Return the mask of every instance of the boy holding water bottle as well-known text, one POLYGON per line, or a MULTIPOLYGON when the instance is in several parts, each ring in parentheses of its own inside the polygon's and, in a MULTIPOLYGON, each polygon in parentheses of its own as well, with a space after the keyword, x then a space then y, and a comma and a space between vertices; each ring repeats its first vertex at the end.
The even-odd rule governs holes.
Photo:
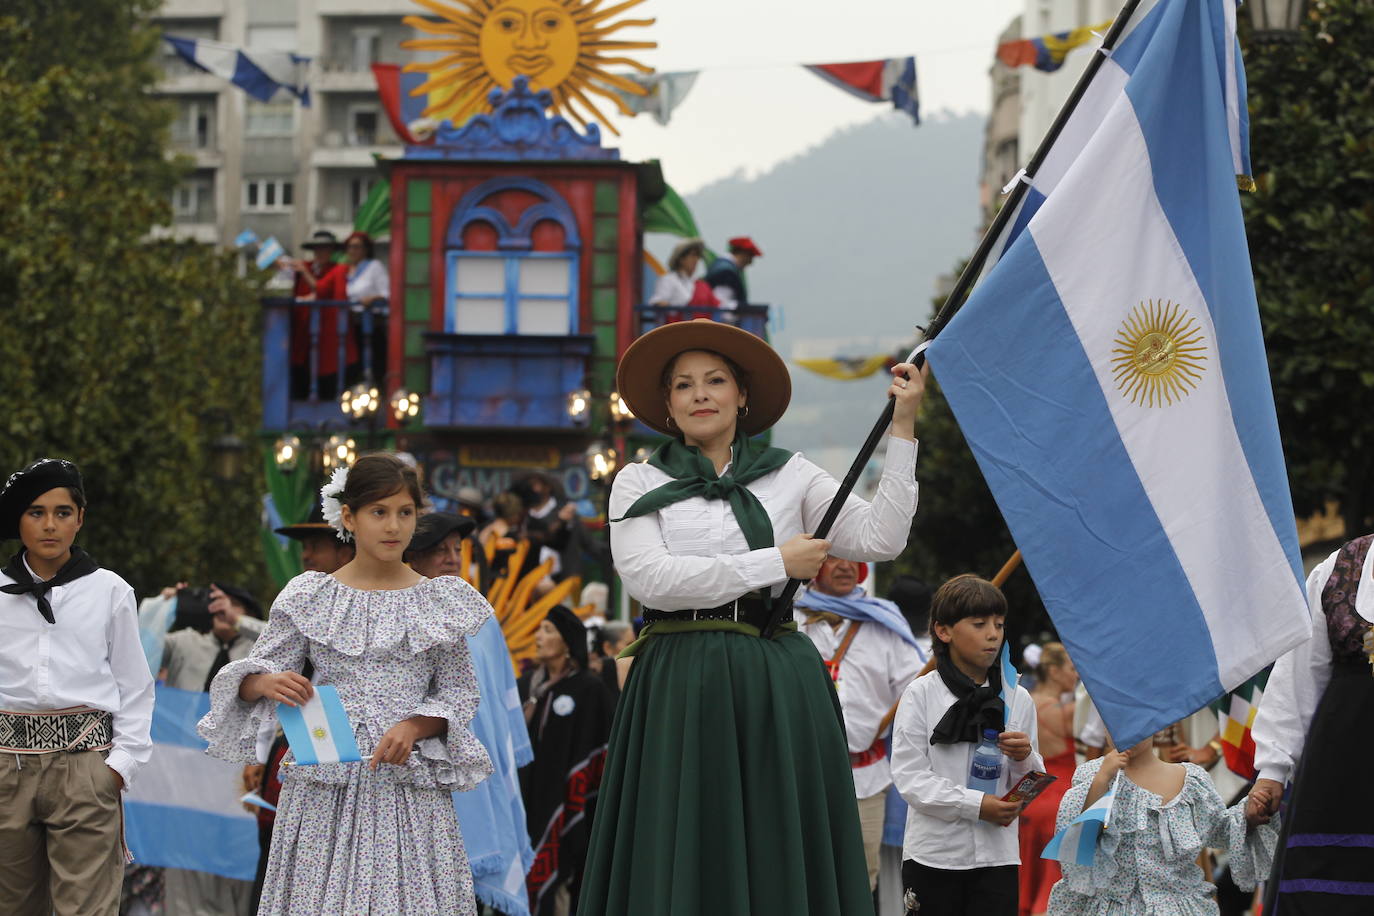
POLYGON ((1033 737, 1037 733, 1034 701, 1023 687, 1004 692, 999 661, 1007 604, 999 588, 974 575, 961 575, 945 583, 932 598, 931 626, 937 671, 913 681, 903 694, 893 726, 892 775, 898 790, 910 805, 904 838, 903 877, 908 913, 1017 916, 1019 848, 1016 822, 1022 803, 1001 800, 1018 778, 1044 766, 1033 737))

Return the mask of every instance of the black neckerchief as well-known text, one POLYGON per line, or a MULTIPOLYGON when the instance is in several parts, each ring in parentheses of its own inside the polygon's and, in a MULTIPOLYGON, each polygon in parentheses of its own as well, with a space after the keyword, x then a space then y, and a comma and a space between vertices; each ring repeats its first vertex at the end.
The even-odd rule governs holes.
POLYGON ((15 554, 1 571, 14 580, 13 584, 0 585, 0 592, 13 595, 32 594, 36 597, 38 611, 50 625, 56 623, 47 595, 52 588, 64 585, 97 571, 100 567, 95 562, 85 551, 78 547, 72 547, 70 559, 48 580, 34 581, 25 563, 23 549, 15 554))
POLYGON ((937 672, 946 686, 957 698, 933 730, 930 739, 931 745, 967 742, 977 744, 981 741, 983 729, 994 729, 1000 734, 1005 728, 1005 705, 1001 697, 1002 682, 999 664, 993 664, 988 671, 987 681, 982 685, 977 685, 955 665, 948 655, 938 657, 937 672))

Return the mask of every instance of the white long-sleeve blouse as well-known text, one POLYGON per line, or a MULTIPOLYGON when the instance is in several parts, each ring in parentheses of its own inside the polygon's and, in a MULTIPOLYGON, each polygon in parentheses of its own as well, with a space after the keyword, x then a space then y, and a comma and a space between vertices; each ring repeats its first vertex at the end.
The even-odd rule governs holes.
MULTIPOLYGON (((1266 686, 1253 727, 1253 738, 1256 746, 1255 763, 1259 778, 1273 779, 1281 784, 1288 782, 1301 755, 1311 721, 1331 676, 1332 655, 1326 617, 1322 607, 1322 594, 1333 572, 1339 553, 1339 548, 1311 572, 1306 587, 1312 619, 1312 637, 1288 652, 1276 662, 1266 686)), ((1356 613, 1374 623, 1374 550, 1370 550, 1364 561, 1356 594, 1356 613)))
MULTIPOLYGON (((611 523, 611 546, 616 568, 629 593, 648 608, 671 611, 716 607, 756 589, 771 588, 777 595, 788 579, 778 546, 751 551, 728 501, 690 497, 649 514, 611 523)), ((850 495, 829 534, 833 555, 856 561, 883 561, 893 559, 904 549, 918 500, 915 473, 917 443, 889 436, 882 475, 872 502, 850 495)), ((813 532, 840 485, 835 478, 797 453, 782 467, 748 484, 772 521, 775 545, 783 544, 797 534, 813 532)), ((639 497, 673 478, 645 462, 626 466, 616 477, 610 497, 610 518, 620 518, 639 497)))

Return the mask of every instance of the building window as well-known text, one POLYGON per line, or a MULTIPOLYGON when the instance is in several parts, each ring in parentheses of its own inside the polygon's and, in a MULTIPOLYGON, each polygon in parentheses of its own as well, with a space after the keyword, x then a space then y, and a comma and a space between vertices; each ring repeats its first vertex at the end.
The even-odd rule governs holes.
POLYGON ((453 291, 445 323, 452 332, 462 334, 485 334, 564 335, 577 332, 573 296, 575 259, 569 255, 540 253, 514 254, 450 251, 448 268, 453 291))
POLYGON ((246 28, 245 43, 248 49, 283 51, 296 52, 296 29, 294 25, 251 25, 246 28))
POLYGON ((578 333, 578 288, 580 239, 575 218, 567 202, 547 185, 529 178, 494 178, 468 191, 455 207, 446 232, 446 293, 445 328, 449 333, 483 335, 566 335, 578 333))
POLYGON ((295 102, 289 99, 285 101, 265 103, 250 99, 245 102, 245 137, 273 137, 292 136, 294 132, 295 110, 295 102))
POLYGON ((173 191, 172 200, 173 212, 176 219, 181 222, 208 222, 214 220, 213 195, 213 179, 209 177, 195 176, 184 181, 173 191))
POLYGON ((171 126, 171 138, 174 145, 184 148, 205 149, 212 146, 213 132, 214 102, 210 100, 193 99, 180 102, 176 117, 171 126))
POLYGON ((349 201, 350 213, 356 216, 357 212, 368 198, 377 182, 377 177, 358 177, 350 180, 349 201))
POLYGON ((369 104, 350 105, 348 111, 348 140, 351 145, 371 146, 378 144, 379 112, 377 106, 369 104))
POLYGON ((361 73, 369 70, 371 65, 379 60, 381 44, 381 29, 373 27, 359 27, 351 29, 352 43, 352 69, 361 73))
POLYGON ((293 202, 293 181, 278 179, 249 179, 244 182, 243 210, 247 211, 262 212, 279 212, 289 210, 293 202))

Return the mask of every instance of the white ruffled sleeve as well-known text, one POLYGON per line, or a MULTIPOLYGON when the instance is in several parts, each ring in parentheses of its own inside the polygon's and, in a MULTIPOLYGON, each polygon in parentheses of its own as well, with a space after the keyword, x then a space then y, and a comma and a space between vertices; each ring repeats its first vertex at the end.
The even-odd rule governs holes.
MULTIPOLYGON (((1122 802, 1129 804, 1130 788, 1122 779, 1107 826, 1099 837, 1097 851, 1092 866, 1082 866, 1067 862, 1061 863, 1062 880, 1065 890, 1078 895, 1090 896, 1113 886, 1116 881, 1118 868, 1115 855, 1122 833, 1122 802)), ((1061 799, 1055 826, 1056 833, 1063 830, 1082 813, 1093 782, 1102 764, 1102 757, 1080 764, 1074 772, 1071 786, 1061 799)))
POLYGON ((257 748, 259 732, 265 729, 267 723, 275 721, 275 701, 264 698, 251 704, 239 698, 239 688, 243 679, 250 674, 300 671, 306 659, 308 641, 292 620, 290 605, 297 580, 293 580, 276 598, 266 627, 248 656, 225 666, 213 680, 210 691, 211 709, 197 724, 198 733, 209 742, 207 753, 211 756, 237 763, 250 764, 259 762, 257 748))
POLYGON ((1253 891, 1259 881, 1268 879, 1279 838, 1279 819, 1276 815, 1269 823, 1250 828, 1245 817, 1245 798, 1229 808, 1219 811, 1207 846, 1228 850, 1231 877, 1241 891, 1253 891))
POLYGON ((430 653, 434 663, 434 673, 429 692, 409 715, 442 718, 448 722, 445 735, 422 739, 416 746, 416 753, 433 764, 433 775, 437 784, 451 791, 466 791, 474 788, 494 770, 486 750, 471 731, 471 725, 479 704, 478 684, 467 639, 459 640, 432 648, 430 653))

